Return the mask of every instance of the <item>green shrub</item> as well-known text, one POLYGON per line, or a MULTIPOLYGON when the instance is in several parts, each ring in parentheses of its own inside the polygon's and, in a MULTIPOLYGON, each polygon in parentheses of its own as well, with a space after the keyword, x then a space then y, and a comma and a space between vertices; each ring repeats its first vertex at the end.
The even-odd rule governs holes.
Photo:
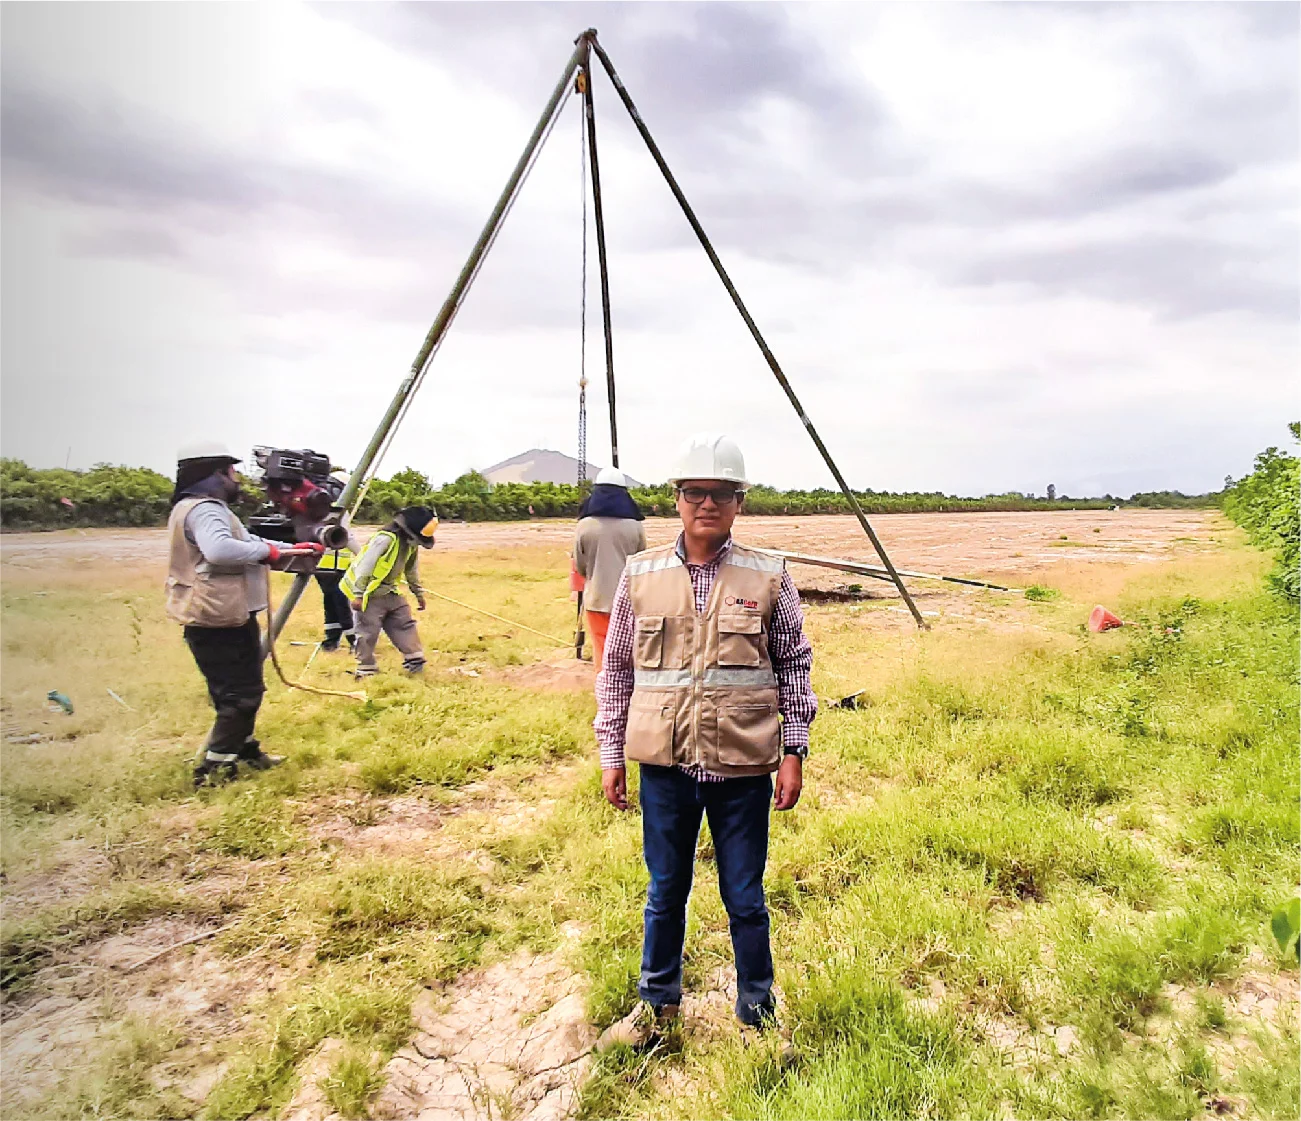
MULTIPOLYGON (((1223 508, 1226 514, 1245 529, 1252 542, 1261 548, 1278 552, 1278 566, 1270 577, 1271 587, 1292 602, 1301 601, 1301 527, 1298 497, 1301 486, 1298 458, 1281 452, 1273 446, 1257 455, 1252 473, 1235 483, 1227 479, 1223 508)), ((1294 439, 1301 439, 1301 423, 1293 422, 1289 427, 1294 439)))
MULTIPOLYGON (((173 480, 148 468, 98 464, 88 471, 32 468, 19 459, 0 458, 0 524, 7 529, 52 529, 74 527, 138 527, 164 524, 170 511, 173 480)), ((242 515, 253 512, 261 501, 246 480, 244 494, 235 509, 242 515)))

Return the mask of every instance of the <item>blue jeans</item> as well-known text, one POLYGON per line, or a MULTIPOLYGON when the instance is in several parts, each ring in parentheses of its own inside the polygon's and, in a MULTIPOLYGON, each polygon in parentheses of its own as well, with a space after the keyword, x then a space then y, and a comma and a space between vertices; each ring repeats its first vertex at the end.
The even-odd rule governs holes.
POLYGON ((680 1003, 682 963, 687 903, 692 883, 695 852, 702 814, 707 815, 714 846, 720 893, 727 912, 736 963, 738 994, 736 1014, 743 1023, 755 1024, 773 1012, 773 968, 769 938, 769 918, 763 890, 772 789, 771 776, 744 777, 713 783, 700 783, 677 768, 641 764, 640 795, 645 860, 650 874, 639 995, 655 1007, 680 1003))

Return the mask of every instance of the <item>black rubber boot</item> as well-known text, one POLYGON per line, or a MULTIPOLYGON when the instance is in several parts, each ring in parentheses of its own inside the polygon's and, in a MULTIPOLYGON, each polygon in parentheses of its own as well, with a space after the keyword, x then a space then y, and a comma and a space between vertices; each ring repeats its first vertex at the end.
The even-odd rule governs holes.
POLYGON ((245 763, 255 770, 264 771, 281 764, 285 761, 283 756, 269 755, 263 752, 258 740, 251 738, 241 747, 239 762, 245 763))
POLYGON ((210 763, 205 761, 194 768, 193 773, 194 787, 198 789, 206 785, 216 785, 233 780, 237 774, 237 763, 210 763))

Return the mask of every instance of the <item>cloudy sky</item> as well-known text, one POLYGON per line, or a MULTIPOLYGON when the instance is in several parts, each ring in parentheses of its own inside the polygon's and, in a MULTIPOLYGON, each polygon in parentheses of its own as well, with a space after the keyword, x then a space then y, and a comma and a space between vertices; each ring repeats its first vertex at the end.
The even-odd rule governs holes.
MULTIPOLYGON (((1204 490, 1244 471, 1298 414, 1298 6, 1293 4, 426 4, 396 6, 5 4, 2 17, 3 453, 43 466, 114 461, 170 469, 176 446, 192 437, 316 447, 351 465, 405 373, 583 28, 593 25, 815 423, 855 487, 958 492, 1204 490)), ((786 487, 832 484, 601 74, 595 86, 609 240, 622 464, 641 479, 663 479, 675 444, 695 429, 729 430, 746 450, 753 477, 786 487)), ((579 107, 572 97, 387 459, 383 474, 410 464, 441 480, 537 446, 575 452, 581 244, 579 107)), ((589 287, 590 459, 608 459, 596 276, 589 287)))

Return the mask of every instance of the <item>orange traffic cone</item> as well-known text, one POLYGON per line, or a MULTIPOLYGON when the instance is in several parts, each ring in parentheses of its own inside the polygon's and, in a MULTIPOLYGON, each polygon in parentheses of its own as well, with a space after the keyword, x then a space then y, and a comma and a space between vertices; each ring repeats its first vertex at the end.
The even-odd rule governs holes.
POLYGON ((1123 621, 1100 604, 1094 608, 1089 617, 1088 622, 1088 629, 1096 634, 1125 625, 1123 621))

